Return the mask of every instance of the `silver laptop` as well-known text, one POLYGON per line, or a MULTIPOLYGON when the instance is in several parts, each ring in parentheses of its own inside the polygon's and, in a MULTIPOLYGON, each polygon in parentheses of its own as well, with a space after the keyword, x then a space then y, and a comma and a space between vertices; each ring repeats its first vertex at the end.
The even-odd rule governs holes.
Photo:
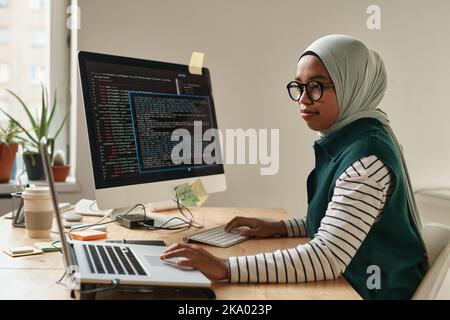
POLYGON ((76 281, 82 284, 112 284, 148 286, 159 286, 200 288, 209 289, 205 291, 211 298, 214 294, 210 288, 212 282, 197 270, 182 270, 160 260, 159 256, 166 248, 162 246, 134 245, 130 244, 118 244, 84 241, 68 241, 65 236, 62 220, 60 214, 48 152, 46 139, 44 137, 40 142, 40 148, 46 175, 56 216, 56 220, 63 251, 65 265, 68 270, 77 270, 76 281))

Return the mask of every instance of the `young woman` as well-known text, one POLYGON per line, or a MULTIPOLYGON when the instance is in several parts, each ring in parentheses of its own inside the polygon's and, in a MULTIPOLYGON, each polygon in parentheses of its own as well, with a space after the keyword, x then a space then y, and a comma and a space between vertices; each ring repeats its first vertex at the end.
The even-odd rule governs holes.
POLYGON ((310 241, 295 248, 250 256, 231 257, 223 260, 192 244, 176 244, 168 248, 160 258, 186 257, 180 264, 194 267, 214 281, 227 279, 231 282, 278 282, 299 282, 337 279, 341 274, 364 299, 407 299, 411 297, 424 275, 427 267, 427 256, 420 232, 421 226, 402 151, 390 127, 387 115, 377 108, 385 93, 387 81, 383 62, 377 53, 369 49, 361 42, 349 36, 341 35, 329 35, 315 41, 301 54, 297 67, 296 79, 287 85, 290 97, 298 103, 301 115, 309 128, 319 133, 320 138, 314 144, 316 166, 307 179, 308 201, 307 217, 277 222, 269 222, 259 219, 236 217, 227 224, 226 229, 231 230, 239 226, 249 226, 249 231, 242 231, 244 235, 263 238, 277 235, 291 237, 310 237, 310 241), (369 279, 374 270, 380 271, 379 284, 371 285, 369 279))

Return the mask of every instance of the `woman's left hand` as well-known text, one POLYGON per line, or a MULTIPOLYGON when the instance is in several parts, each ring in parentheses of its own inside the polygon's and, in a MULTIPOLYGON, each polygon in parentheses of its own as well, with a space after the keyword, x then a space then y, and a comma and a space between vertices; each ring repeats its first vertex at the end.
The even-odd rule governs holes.
POLYGON ((173 258, 182 257, 186 259, 176 261, 177 265, 192 267, 200 271, 208 278, 213 281, 223 280, 228 278, 228 264, 227 259, 220 258, 213 255, 199 246, 193 244, 177 243, 168 247, 160 257, 163 260, 173 258))

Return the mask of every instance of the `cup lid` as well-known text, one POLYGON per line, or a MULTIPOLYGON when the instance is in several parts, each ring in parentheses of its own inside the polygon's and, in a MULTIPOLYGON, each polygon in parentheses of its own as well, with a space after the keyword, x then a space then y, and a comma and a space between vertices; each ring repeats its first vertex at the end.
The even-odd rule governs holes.
POLYGON ((27 187, 23 193, 22 191, 22 197, 33 196, 41 196, 39 197, 46 196, 50 196, 50 191, 49 187, 43 186, 36 186, 34 187, 27 187))

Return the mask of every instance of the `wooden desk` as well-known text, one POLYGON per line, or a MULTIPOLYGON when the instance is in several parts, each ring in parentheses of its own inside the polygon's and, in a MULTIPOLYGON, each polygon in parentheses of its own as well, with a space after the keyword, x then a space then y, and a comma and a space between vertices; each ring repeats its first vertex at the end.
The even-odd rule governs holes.
MULTIPOLYGON (((0 218, 0 246, 2 251, 0 255, 0 280, 1 284, 0 299, 70 299, 69 294, 64 287, 55 283, 63 275, 63 261, 60 252, 45 253, 40 255, 12 258, 3 253, 3 249, 16 246, 30 245, 39 240, 27 239, 25 230, 21 228, 13 228, 9 219, 0 218)), ((215 283, 212 287, 218 299, 234 299, 238 300, 259 299, 361 299, 357 292, 348 284, 344 278, 340 277, 336 280, 294 284, 241 284, 215 283)), ((204 207, 191 210, 196 220, 207 228, 217 226, 225 223, 235 216, 244 216, 277 219, 285 219, 290 217, 283 209, 227 208, 218 208, 204 207)), ((306 238, 274 238, 259 240, 249 240, 234 246, 224 249, 204 245, 213 254, 224 257, 240 255, 251 255, 263 252, 270 252, 280 249, 290 248, 306 241, 306 238)), ((177 242, 181 242, 184 235, 199 232, 192 228, 186 231, 170 231, 162 230, 152 231, 127 229, 115 223, 107 224, 109 239, 160 239, 165 241, 167 245, 177 242)), ((177 211, 168 211, 157 215, 165 217, 170 217, 178 215, 177 211)), ((98 217, 85 217, 82 223, 91 223, 97 221, 98 217)), ((52 235, 52 240, 59 240, 57 233, 52 235)), ((174 296, 162 296, 164 298, 174 298, 174 296)))

